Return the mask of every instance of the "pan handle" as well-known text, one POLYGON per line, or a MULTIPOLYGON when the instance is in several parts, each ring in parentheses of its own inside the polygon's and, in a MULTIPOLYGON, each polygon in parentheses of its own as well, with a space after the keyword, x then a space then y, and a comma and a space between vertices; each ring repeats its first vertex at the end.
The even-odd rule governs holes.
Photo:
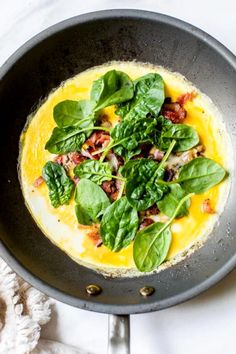
POLYGON ((129 315, 109 315, 108 320, 108 349, 107 354, 130 354, 130 319, 129 315))

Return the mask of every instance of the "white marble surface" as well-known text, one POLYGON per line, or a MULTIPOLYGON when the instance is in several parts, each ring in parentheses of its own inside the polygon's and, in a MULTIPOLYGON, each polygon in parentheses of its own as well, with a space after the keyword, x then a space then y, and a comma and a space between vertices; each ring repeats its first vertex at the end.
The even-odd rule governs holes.
MULTIPOLYGON (((196 1, 182 0, 86 0, 0 0, 1 9, 0 14, 0 65, 23 43, 37 33, 51 25, 67 18, 83 13, 97 10, 115 8, 139 8, 164 13, 177 17, 193 24, 203 29, 226 45, 232 52, 236 53, 236 4, 234 0, 200 0, 196 1)), ((131 321, 132 330, 131 335, 131 354, 153 354, 214 354, 235 354, 236 318, 236 269, 227 278, 207 292, 193 300, 175 307, 155 313, 132 316, 131 321)), ((91 354, 104 354, 106 350, 107 328, 107 316, 102 314, 90 313, 56 302, 52 320, 43 330, 42 334, 44 338, 56 340, 76 346, 91 354)))

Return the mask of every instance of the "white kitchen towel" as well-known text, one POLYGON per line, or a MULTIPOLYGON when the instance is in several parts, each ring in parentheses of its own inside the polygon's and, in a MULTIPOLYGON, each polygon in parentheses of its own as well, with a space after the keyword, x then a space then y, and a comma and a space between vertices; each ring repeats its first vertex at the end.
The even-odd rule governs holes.
POLYGON ((50 307, 51 300, 17 276, 7 265, 4 261, 0 259, 0 354, 26 354, 31 352, 37 345, 40 335, 41 326, 47 323, 50 319, 51 310, 50 307))
POLYGON ((0 257, 0 354, 85 354, 89 353, 74 347, 68 346, 58 342, 48 340, 40 339, 41 326, 45 324, 50 320, 52 300, 31 286, 14 273, 6 263, 0 257))

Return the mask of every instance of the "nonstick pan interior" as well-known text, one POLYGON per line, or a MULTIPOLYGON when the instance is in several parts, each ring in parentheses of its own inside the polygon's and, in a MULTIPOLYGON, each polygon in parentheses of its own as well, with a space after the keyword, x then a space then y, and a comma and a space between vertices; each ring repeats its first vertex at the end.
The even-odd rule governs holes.
POLYGON ((1 145, 0 154, 1 163, 0 182, 0 233, 1 237, 0 250, 1 254, 11 267, 33 285, 49 295, 69 304, 85 309, 103 312, 121 314, 136 313, 161 309, 188 299, 209 287, 230 271, 236 265, 236 220, 235 216, 236 204, 236 187, 235 174, 231 176, 232 182, 230 196, 219 224, 203 247, 188 258, 174 266, 157 274, 130 279, 110 279, 77 264, 51 243, 42 233, 33 220, 24 204, 17 174, 18 145, 20 133, 29 114, 41 99, 46 97, 50 91, 63 81, 94 65, 98 65, 113 60, 134 60, 162 65, 185 76, 212 99, 223 114, 226 125, 235 149, 236 121, 236 65, 234 56, 220 44, 203 32, 178 20, 165 16, 148 12, 132 10, 113 10, 88 14, 73 18, 50 28, 34 38, 17 51, 1 69, 0 76, 1 145), (97 296, 88 296, 85 289, 88 284, 98 284, 103 291, 97 296), (156 288, 154 294, 145 298, 139 294, 140 288, 147 285, 156 288))

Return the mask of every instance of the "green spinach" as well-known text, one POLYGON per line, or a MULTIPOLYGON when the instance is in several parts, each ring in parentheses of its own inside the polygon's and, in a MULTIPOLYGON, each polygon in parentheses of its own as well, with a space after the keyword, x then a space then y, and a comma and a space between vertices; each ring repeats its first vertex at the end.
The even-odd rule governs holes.
POLYGON ((70 100, 65 100, 58 103, 54 108, 53 113, 54 119, 58 127, 60 128, 77 127, 84 128, 89 125, 94 120, 93 107, 91 102, 87 100, 76 101, 70 100))
POLYGON ((125 247, 127 247, 134 238, 137 231, 139 222, 138 215, 137 211, 131 207, 125 196, 116 201, 106 209, 102 218, 100 229, 101 237, 103 241, 103 244, 113 251, 117 252, 118 251, 125 247))
POLYGON ((91 100, 94 104, 95 107, 94 110, 97 111, 108 106, 121 103, 131 99, 133 96, 133 83, 127 74, 120 71, 111 70, 97 80, 93 82, 92 88, 90 96, 91 100))
POLYGON ((68 177, 64 168, 60 165, 49 160, 44 166, 42 170, 42 175, 48 187, 49 191, 49 197, 51 201, 52 207, 56 208, 64 204, 68 204, 74 187, 73 181, 68 177))
POLYGON ((113 148, 114 153, 115 153, 123 158, 125 162, 127 162, 133 157, 141 153, 142 149, 138 147, 132 150, 129 150, 122 146, 123 145, 118 145, 113 148))
POLYGON ((74 174, 80 178, 84 178, 89 179, 94 182, 100 185, 104 181, 108 181, 112 179, 118 177, 112 175, 112 170, 108 163, 106 162, 102 163, 96 160, 88 160, 81 163, 74 168, 74 174))
MULTIPOLYGON (((149 159, 143 158, 136 160, 135 167, 125 171, 127 175, 128 174, 126 186, 126 195, 127 199, 131 206, 137 209, 138 211, 145 210, 152 206, 156 201, 156 195, 150 193, 150 189, 147 191, 146 185, 151 179, 155 172, 158 167, 157 163, 149 159)), ((167 186, 163 185, 163 190, 167 186)), ((124 173, 124 170, 121 172, 124 173)))
POLYGON ((190 126, 183 124, 165 124, 162 129, 160 135, 159 139, 157 143, 158 148, 162 150, 167 150, 172 140, 175 139, 176 143, 174 149, 174 151, 186 151, 192 148, 198 144, 199 142, 199 138, 198 134, 195 129, 190 126))
POLYGON ((133 150, 137 148, 141 143, 148 142, 152 142, 152 133, 155 128, 156 124, 156 120, 148 118, 142 118, 137 121, 133 121, 125 120, 115 126, 111 131, 111 137, 113 138, 114 142, 113 146, 121 145, 128 150, 133 150))
POLYGON ((79 151, 81 148, 83 144, 89 135, 91 134, 93 127, 91 126, 90 130, 84 131, 79 128, 67 128, 63 129, 56 127, 53 130, 52 134, 50 138, 47 142, 45 146, 45 149, 52 153, 57 154, 65 154, 70 152, 79 151))
POLYGON ((129 119, 134 119, 145 118, 149 114, 157 118, 165 99, 164 84, 162 77, 156 73, 150 73, 134 81, 134 86, 135 86, 133 98, 125 103, 119 105, 116 114, 120 115, 122 118, 129 119))
POLYGON ((224 168, 214 161, 208 158, 202 157, 198 157, 183 166, 180 171, 178 178, 175 182, 180 183, 183 189, 187 192, 193 192, 197 194, 203 193, 222 181, 226 174, 224 168))
POLYGON ((110 205, 109 199, 104 191, 95 183, 87 179, 81 179, 76 187, 75 199, 76 203, 75 210, 77 218, 79 223, 85 225, 90 225, 94 223, 98 223, 100 222, 99 218, 110 205))
POLYGON ((127 167, 125 167, 121 170, 122 175, 126 175, 127 180, 126 189, 126 195, 129 203, 139 211, 148 209, 150 207, 156 202, 162 199, 163 195, 168 191, 168 185, 165 183, 158 183, 163 180, 164 174, 164 165, 168 158, 175 145, 175 140, 173 140, 168 149, 162 161, 158 164, 151 160, 143 158, 138 160, 134 163, 130 162, 127 167))
POLYGON ((110 131, 109 128, 102 127, 98 126, 93 126, 92 124, 85 128, 70 127, 64 129, 55 127, 50 138, 45 145, 45 149, 52 153, 57 154, 65 154, 70 152, 79 151, 84 143, 91 133, 93 129, 99 130, 110 131))
MULTIPOLYGON (((177 184, 170 185, 169 188, 169 193, 168 193, 164 196, 162 200, 160 200, 157 204, 159 210, 164 214, 170 217, 172 216, 180 201, 186 194, 186 192, 182 189, 180 185, 176 183, 177 184)), ((188 210, 190 206, 190 199, 188 199, 182 206, 179 211, 176 217, 182 217, 186 215, 188 215, 189 211, 188 210)))
POLYGON ((136 267, 142 272, 149 272, 157 267, 166 259, 169 249, 171 242, 172 237, 171 235, 170 226, 176 216, 184 203, 193 195, 189 194, 182 198, 169 221, 165 224, 159 222, 155 223, 144 229, 138 232, 136 236, 134 241, 133 252, 133 256, 136 267))

